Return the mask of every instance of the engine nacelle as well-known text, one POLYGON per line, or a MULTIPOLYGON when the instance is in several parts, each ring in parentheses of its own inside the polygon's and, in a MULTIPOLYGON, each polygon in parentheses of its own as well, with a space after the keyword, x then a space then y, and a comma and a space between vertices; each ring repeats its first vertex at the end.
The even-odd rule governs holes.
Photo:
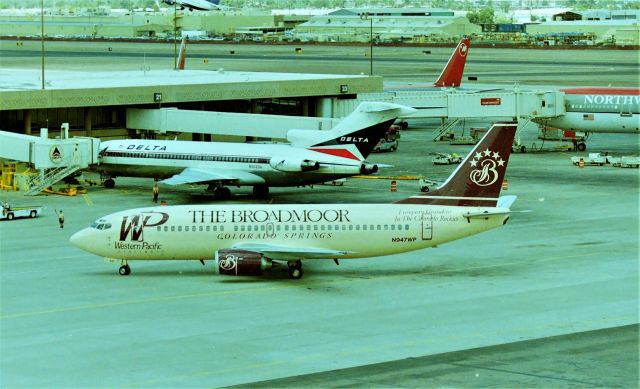
POLYGON ((214 261, 214 266, 218 274, 226 275, 245 276, 261 275, 263 271, 270 269, 272 265, 272 261, 265 259, 261 253, 244 250, 237 250, 229 249, 227 250, 220 250, 216 251, 214 261))
POLYGON ((269 163, 271 167, 277 170, 285 172, 302 172, 309 171, 318 170, 320 166, 319 162, 306 159, 295 159, 280 157, 275 156, 271 158, 269 163))
POLYGON ((376 164, 366 163, 362 163, 360 169, 360 173, 366 175, 375 173, 378 171, 378 167, 376 164))

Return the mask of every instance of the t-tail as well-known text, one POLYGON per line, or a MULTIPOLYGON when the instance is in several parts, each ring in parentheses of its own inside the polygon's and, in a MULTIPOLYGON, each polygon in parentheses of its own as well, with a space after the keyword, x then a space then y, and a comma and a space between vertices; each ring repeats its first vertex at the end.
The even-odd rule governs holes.
POLYGON ((363 102, 351 113, 330 130, 290 130, 287 134, 287 139, 293 146, 306 148, 315 151, 356 160, 362 160, 366 158, 398 117, 405 117, 414 113, 415 109, 397 104, 377 102, 363 102))
MULTIPOLYGON (((424 195, 413 196, 397 202, 407 204, 429 204, 434 205, 499 207, 499 197, 511 152, 511 148, 518 123, 506 122, 494 123, 486 134, 445 182, 434 191, 424 195)), ((501 201, 500 206, 505 203, 501 201)))
POLYGON ((181 43, 179 53, 176 64, 176 69, 180 70, 184 70, 185 68, 186 52, 186 48, 187 36, 183 37, 181 43))
POLYGON ((451 56, 447 64, 434 84, 435 87, 459 87, 461 83, 463 73, 470 45, 470 39, 465 37, 460 40, 460 41, 451 56))

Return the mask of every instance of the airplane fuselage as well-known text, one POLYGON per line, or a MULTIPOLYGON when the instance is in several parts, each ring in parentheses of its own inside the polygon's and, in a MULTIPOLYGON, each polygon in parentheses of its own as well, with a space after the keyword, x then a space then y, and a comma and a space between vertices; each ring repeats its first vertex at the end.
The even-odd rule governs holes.
POLYGON ((233 180, 219 180, 235 185, 298 186, 324 182, 361 173, 362 160, 346 158, 294 147, 284 144, 252 144, 205 142, 138 140, 123 140, 121 141, 109 141, 101 143, 100 162, 91 169, 107 176, 150 177, 157 179, 165 179, 177 174, 188 168, 214 169, 219 172, 226 172, 233 180), (304 172, 300 167, 304 161, 320 161, 319 169, 304 172), (290 161, 285 165, 277 163, 282 160, 290 161))
POLYGON ((564 90, 565 94, 565 114, 557 117, 542 120, 545 124, 561 129, 588 132, 617 133, 640 133, 640 93, 638 89, 626 88, 577 88, 564 90))
MULTIPOLYGON (((427 248, 494 228, 504 224, 509 216, 505 214, 490 214, 481 218, 467 218, 465 214, 483 212, 484 207, 434 206, 398 204, 373 205, 369 204, 325 204, 321 205, 185 205, 170 207, 154 207, 116 213, 100 219, 91 227, 78 232, 74 238, 74 243, 97 255, 124 260, 189 260, 212 259, 217 250, 229 249, 241 244, 276 245, 291 247, 332 249, 344 252, 340 258, 357 258, 387 255, 427 248)), ((486 210, 496 210, 492 206, 486 210)))

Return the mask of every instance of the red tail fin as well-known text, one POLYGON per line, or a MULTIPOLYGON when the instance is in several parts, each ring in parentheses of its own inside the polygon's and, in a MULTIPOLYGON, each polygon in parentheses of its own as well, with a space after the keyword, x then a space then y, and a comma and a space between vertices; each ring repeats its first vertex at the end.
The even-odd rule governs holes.
POLYGON ((448 205, 457 206, 496 206, 505 175, 513 141, 518 123, 495 123, 487 133, 441 187, 426 195, 414 196, 400 201, 397 203, 418 204, 448 205))
POLYGON ((460 86, 466 60, 470 45, 470 38, 462 38, 452 54, 446 66, 443 70, 438 79, 433 85, 437 87, 456 87, 460 86))
POLYGON ((183 37, 180 48, 179 53, 177 60, 176 67, 179 70, 184 70, 185 66, 186 52, 186 45, 187 37, 183 37))

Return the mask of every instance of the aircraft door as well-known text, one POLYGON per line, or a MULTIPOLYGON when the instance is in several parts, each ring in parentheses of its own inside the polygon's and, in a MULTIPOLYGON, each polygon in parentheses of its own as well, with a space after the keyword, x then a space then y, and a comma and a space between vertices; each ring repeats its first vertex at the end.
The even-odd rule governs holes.
POLYGON ((427 212, 423 212, 422 215, 422 240, 432 240, 433 236, 433 216, 431 213, 427 212))
POLYGON ((274 237, 275 235, 275 228, 273 223, 266 223, 266 228, 265 232, 268 237, 274 237))

